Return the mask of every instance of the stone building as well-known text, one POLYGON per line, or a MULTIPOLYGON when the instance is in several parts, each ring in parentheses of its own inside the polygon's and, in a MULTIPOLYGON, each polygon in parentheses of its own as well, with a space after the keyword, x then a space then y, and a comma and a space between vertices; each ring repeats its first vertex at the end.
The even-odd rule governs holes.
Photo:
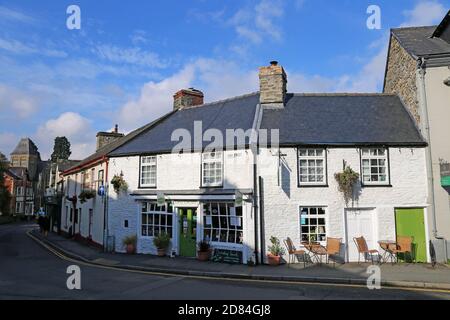
POLYGON ((385 75, 384 92, 398 94, 408 108, 421 132, 428 143, 426 157, 429 194, 427 200, 431 214, 427 218, 432 230, 432 240, 445 238, 450 241, 450 174, 447 169, 450 162, 450 25, 450 10, 438 26, 414 27, 391 29, 389 49, 385 75))

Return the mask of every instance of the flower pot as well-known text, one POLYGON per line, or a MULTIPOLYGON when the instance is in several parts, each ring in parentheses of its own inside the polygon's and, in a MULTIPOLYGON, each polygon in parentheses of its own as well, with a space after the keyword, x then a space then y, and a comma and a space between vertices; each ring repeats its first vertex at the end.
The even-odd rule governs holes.
POLYGON ((211 252, 210 250, 208 251, 198 251, 198 255, 197 257, 199 261, 208 261, 210 258, 211 252))
POLYGON ((127 254, 134 254, 135 252, 135 246, 133 244, 129 244, 126 246, 126 250, 127 254))
POLYGON ((157 255, 160 257, 164 257, 166 254, 166 249, 164 248, 158 248, 157 251, 157 255))
POLYGON ((280 256, 276 256, 268 254, 270 255, 266 256, 268 257, 268 261, 269 265, 276 266, 280 264, 281 258, 280 256))

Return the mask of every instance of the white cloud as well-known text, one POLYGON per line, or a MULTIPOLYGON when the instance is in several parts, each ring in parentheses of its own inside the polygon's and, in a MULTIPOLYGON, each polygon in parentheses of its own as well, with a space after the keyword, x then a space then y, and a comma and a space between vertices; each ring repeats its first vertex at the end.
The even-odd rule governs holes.
POLYGON ((109 45, 99 45, 92 51, 95 53, 101 58, 109 61, 117 63, 121 63, 134 64, 143 66, 152 67, 162 68, 166 67, 167 63, 163 61, 159 58, 159 55, 153 52, 145 51, 138 47, 127 48, 123 48, 115 46, 109 45))
POLYGON ((91 125, 91 121, 77 113, 71 112, 67 112, 54 119, 50 119, 38 128, 35 137, 43 159, 47 159, 52 154, 54 139, 58 136, 66 136, 71 144, 72 159, 82 159, 95 151, 95 145, 96 141, 95 136, 95 132, 91 125))
POLYGON ((40 55, 57 58, 62 58, 67 57, 67 53, 63 51, 50 48, 36 46, 34 45, 26 45, 19 41, 13 39, 11 40, 0 38, 0 49, 2 49, 18 55, 26 55, 35 54, 40 55))
POLYGON ((242 39, 251 41, 253 44, 260 44, 263 38, 268 38, 275 41, 280 41, 282 38, 282 31, 276 22, 284 15, 283 3, 279 0, 262 0, 252 8, 240 9, 227 22, 228 25, 234 26, 236 32, 242 39))
POLYGON ((11 87, 0 83, 0 114, 1 112, 0 120, 4 117, 11 117, 26 118, 32 115, 38 108, 37 99, 20 90, 11 87))
POLYGON ((25 23, 34 23, 35 19, 32 17, 16 10, 11 9, 4 6, 0 6, 0 21, 3 20, 10 20, 17 21, 25 23))
POLYGON ((0 152, 1 152, 8 158, 9 158, 9 154, 12 152, 19 140, 19 137, 12 133, 7 132, 5 133, 0 133, 0 152))
POLYGON ((402 27, 415 26, 426 26, 433 25, 440 22, 444 17, 448 9, 445 8, 440 2, 436 1, 422 1, 417 4, 412 10, 407 10, 402 13, 406 16, 406 21, 400 25, 402 27))

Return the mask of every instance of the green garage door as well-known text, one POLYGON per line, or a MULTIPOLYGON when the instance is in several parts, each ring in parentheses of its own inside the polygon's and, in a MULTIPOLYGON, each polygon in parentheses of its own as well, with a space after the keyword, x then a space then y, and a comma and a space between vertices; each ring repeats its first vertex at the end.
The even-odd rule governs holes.
MULTIPOLYGON (((396 236, 413 236, 413 249, 416 261, 419 262, 427 262, 426 239, 425 232, 424 213, 423 209, 395 209, 396 227, 396 236)), ((400 255, 399 258, 401 261, 404 257, 400 255)))

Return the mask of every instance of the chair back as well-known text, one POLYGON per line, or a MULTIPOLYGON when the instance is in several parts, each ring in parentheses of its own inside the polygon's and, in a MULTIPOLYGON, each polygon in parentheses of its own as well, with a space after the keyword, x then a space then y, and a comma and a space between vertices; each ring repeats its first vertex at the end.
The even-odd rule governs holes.
POLYGON ((368 248, 367 243, 364 237, 362 235, 361 237, 353 238, 354 241, 358 249, 359 254, 360 253, 363 253, 368 252, 368 248))
POLYGON ((405 252, 412 252, 412 241, 413 241, 412 237, 408 236, 397 236, 397 246, 398 246, 400 251, 405 252))
POLYGON ((333 255, 339 254, 340 252, 341 243, 342 239, 340 238, 333 238, 327 237, 327 243, 326 245, 327 253, 333 255))
POLYGON ((293 253, 295 250, 292 240, 291 241, 290 237, 287 237, 284 241, 286 248, 287 246, 288 253, 293 253))

